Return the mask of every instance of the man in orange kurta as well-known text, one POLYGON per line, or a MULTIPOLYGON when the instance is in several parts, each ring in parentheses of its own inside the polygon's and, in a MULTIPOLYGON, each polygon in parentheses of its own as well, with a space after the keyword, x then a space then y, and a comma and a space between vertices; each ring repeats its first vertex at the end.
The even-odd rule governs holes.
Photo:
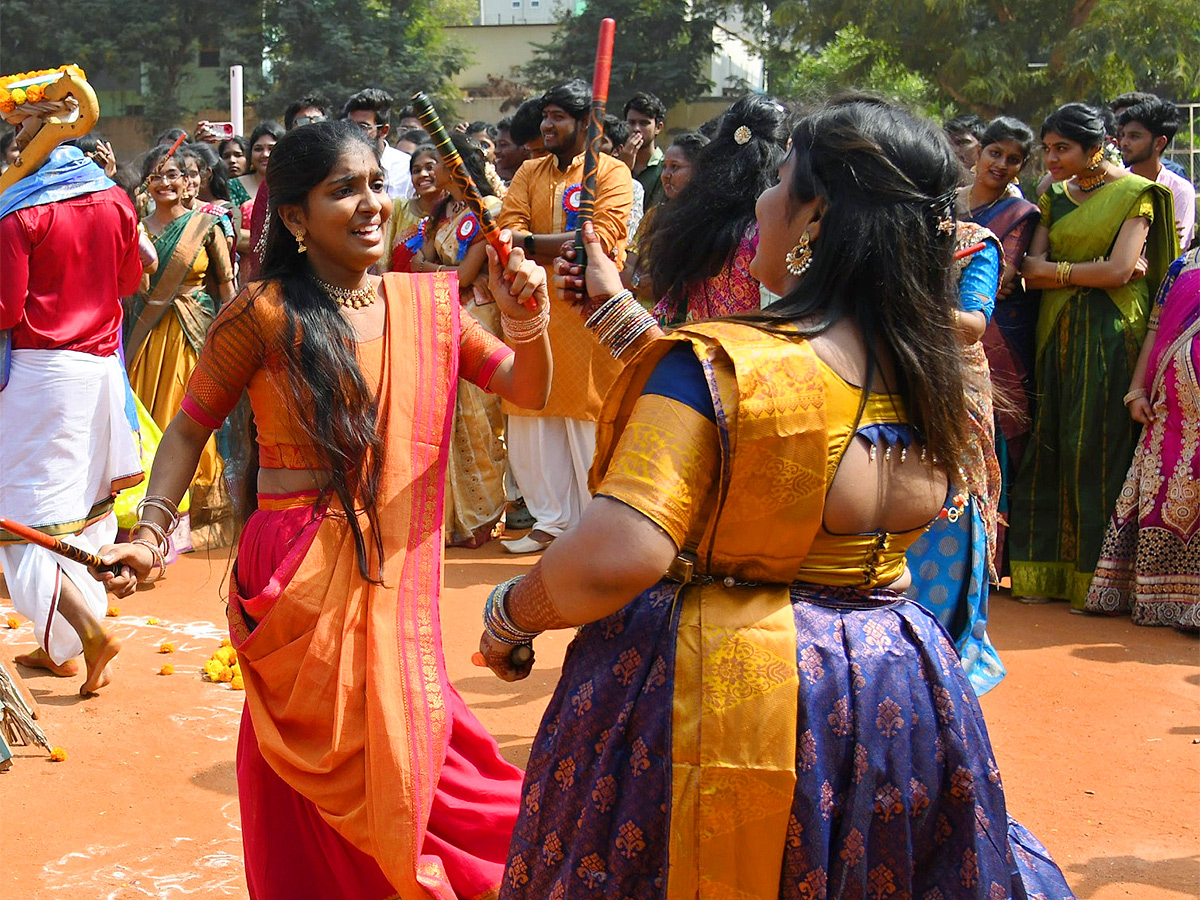
MULTIPOLYGON (((529 536, 503 545, 511 552, 537 552, 579 520, 589 499, 587 477, 595 447, 596 424, 602 400, 621 367, 584 326, 578 311, 560 297, 552 294, 549 333, 555 369, 548 404, 538 412, 506 406, 508 416, 508 449, 511 468, 536 524, 529 536)), ((553 88, 542 97, 542 138, 549 155, 524 162, 513 178, 499 218, 500 226, 514 231, 514 242, 522 242, 526 252, 549 270, 563 242, 574 238, 582 178, 591 92, 587 83, 576 80, 553 88)), ((620 266, 624 262, 628 218, 633 203, 632 176, 626 164, 604 154, 599 159, 593 224, 600 241, 620 266)))

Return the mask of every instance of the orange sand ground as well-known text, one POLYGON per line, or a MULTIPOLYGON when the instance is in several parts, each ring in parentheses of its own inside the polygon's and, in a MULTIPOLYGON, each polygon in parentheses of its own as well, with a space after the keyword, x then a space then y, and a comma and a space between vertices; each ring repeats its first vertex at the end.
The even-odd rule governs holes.
MULTIPOLYGON (((81 678, 61 679, 23 669, 52 745, 66 748, 68 760, 52 764, 38 748, 17 748, 13 769, 0 776, 0 896, 25 899, 245 898, 233 756, 242 694, 201 680, 197 671, 222 638, 224 615, 219 593, 227 575, 224 554, 198 554, 173 565, 165 583, 118 602, 121 616, 106 621, 125 646, 115 663, 115 681, 99 696, 84 700, 76 695, 81 678), (162 641, 174 642, 176 653, 158 654, 162 641), (175 664, 176 675, 157 675, 165 662, 175 664)), ((1006 784, 1010 811, 1047 843, 1082 900, 1179 900, 1200 896, 1200 644, 1171 629, 1134 628, 1127 620, 1071 616, 1063 604, 1029 608, 1001 596, 994 600, 991 632, 1010 674, 982 703, 1006 784)), ((480 610, 487 588, 531 563, 504 555, 495 542, 478 551, 450 551, 442 616, 450 677, 514 763, 524 764, 542 711, 557 677, 568 634, 549 634, 538 641, 538 665, 530 679, 510 687, 468 663, 478 639, 480 610)), ((3 628, 12 604, 0 599, 0 652, 7 659, 34 646, 31 625, 3 628)))

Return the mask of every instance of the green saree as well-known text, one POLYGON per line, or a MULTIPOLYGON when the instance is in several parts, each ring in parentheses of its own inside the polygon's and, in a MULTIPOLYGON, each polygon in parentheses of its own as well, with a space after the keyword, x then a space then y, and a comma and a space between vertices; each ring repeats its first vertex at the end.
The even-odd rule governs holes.
POLYGON ((1147 327, 1151 299, 1177 250, 1169 190, 1133 174, 1108 184, 1080 205, 1057 183, 1041 198, 1042 222, 1049 227, 1049 260, 1083 262, 1108 257, 1126 220, 1144 217, 1152 222, 1143 253, 1150 264, 1145 277, 1115 289, 1069 287, 1043 291, 1037 331, 1036 390, 1039 398, 1030 440, 1014 487, 1010 515, 1010 546, 1013 595, 1065 599, 1082 609, 1107 524, 1134 453, 1138 430, 1123 403, 1147 327))

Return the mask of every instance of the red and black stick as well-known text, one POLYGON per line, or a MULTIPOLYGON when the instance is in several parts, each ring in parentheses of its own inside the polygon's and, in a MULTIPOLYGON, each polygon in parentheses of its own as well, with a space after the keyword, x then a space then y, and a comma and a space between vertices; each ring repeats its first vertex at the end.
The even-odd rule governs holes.
POLYGON ((7 530, 23 540, 40 546, 57 554, 86 566, 92 567, 101 572, 109 572, 120 575, 121 566, 117 564, 107 564, 98 556, 75 547, 33 528, 6 518, 0 518, 0 529, 7 530))
POLYGON ((582 230, 584 224, 593 220, 595 208, 597 179, 603 134, 603 123, 606 111, 611 72, 615 31, 615 19, 605 17, 600 24, 592 83, 592 96, 577 224, 578 228, 575 239, 575 263, 585 270, 587 262, 582 230))

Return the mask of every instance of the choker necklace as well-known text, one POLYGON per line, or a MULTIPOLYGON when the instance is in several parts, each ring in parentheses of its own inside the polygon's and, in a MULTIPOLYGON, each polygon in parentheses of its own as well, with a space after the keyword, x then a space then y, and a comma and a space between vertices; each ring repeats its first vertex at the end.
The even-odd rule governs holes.
POLYGON ((364 308, 374 303, 377 295, 375 286, 371 283, 359 288, 345 288, 328 283, 314 276, 314 280, 339 307, 355 309, 364 308))
POLYGON ((1098 171, 1094 173, 1076 175, 1076 187, 1083 193, 1091 193, 1106 184, 1104 171, 1098 171))

